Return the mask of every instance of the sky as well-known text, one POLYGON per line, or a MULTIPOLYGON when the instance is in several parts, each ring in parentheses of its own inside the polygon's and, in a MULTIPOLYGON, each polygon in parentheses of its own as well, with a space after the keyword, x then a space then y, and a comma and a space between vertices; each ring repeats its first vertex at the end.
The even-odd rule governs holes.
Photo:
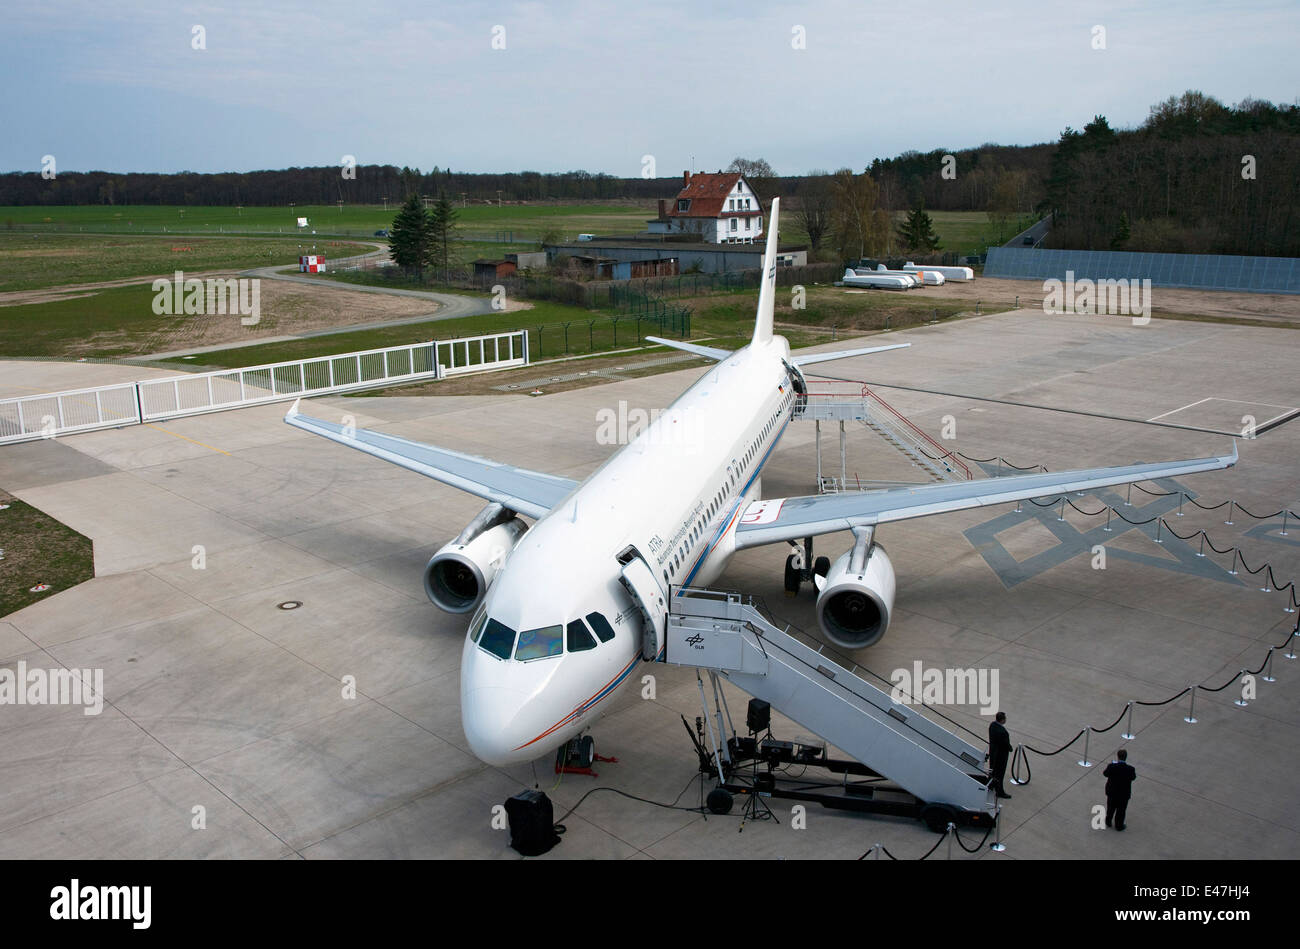
POLYGON ((352 2, 190 4, 149 0, 51 0, 6 6, 0 14, 0 171, 40 171, 46 154, 64 171, 234 171, 339 164, 344 161, 478 172, 587 170, 621 176, 673 176, 685 169, 718 170, 738 156, 766 159, 780 175, 865 165, 904 151, 1054 141, 1066 125, 1078 128, 1100 113, 1115 127, 1139 126, 1153 103, 1193 87, 1231 104, 1249 96, 1281 103, 1300 102, 1300 2, 1009 2, 1005 3, 715 2, 352 2))

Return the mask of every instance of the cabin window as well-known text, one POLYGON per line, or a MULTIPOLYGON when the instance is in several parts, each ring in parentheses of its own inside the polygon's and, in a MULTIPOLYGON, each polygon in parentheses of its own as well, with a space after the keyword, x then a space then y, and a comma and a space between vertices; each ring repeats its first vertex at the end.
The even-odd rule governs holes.
POLYGON ((566 635, 567 650, 571 652, 586 651, 596 647, 597 642, 581 619, 570 622, 567 626, 566 635))
POLYGON ((601 613, 593 612, 586 615, 587 621, 595 632, 598 638, 603 642, 607 642, 613 639, 615 634, 614 630, 606 619, 601 613))

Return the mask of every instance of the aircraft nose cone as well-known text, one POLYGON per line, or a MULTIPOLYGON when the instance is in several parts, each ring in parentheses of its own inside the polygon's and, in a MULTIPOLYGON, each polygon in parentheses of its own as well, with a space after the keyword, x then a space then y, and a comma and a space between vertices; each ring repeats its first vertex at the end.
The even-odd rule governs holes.
POLYGON ((528 723, 521 714, 525 701, 523 693, 504 687, 480 687, 467 690, 462 698, 462 725, 471 750, 483 762, 497 766, 531 760, 538 755, 520 747, 536 736, 525 733, 528 723))

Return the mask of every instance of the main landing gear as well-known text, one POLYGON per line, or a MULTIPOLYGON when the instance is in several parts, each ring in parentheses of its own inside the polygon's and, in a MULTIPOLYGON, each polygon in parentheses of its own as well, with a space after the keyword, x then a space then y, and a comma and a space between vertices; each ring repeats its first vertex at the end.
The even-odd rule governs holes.
POLYGON ((797 596, 804 581, 811 581, 817 589, 821 589, 817 578, 825 578, 829 571, 831 564, 829 558, 823 556, 813 559, 813 537, 806 537, 802 547, 793 541, 789 542, 793 552, 786 558, 784 574, 784 587, 787 598, 797 596), (807 568, 810 563, 813 569, 807 568))
POLYGON ((591 769, 594 762, 618 763, 617 757, 607 757, 596 754, 594 748, 594 739, 589 735, 582 735, 569 741, 558 749, 555 767, 555 774, 579 774, 595 777, 600 775, 591 769))

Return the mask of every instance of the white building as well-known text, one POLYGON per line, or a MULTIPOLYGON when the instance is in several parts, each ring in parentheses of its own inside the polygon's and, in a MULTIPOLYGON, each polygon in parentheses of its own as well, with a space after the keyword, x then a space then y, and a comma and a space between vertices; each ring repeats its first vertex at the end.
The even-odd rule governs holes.
POLYGON ((752 243, 763 235, 763 212, 761 201, 740 173, 694 174, 684 173, 682 189, 673 201, 659 200, 659 217, 648 222, 648 233, 678 235, 699 233, 706 243, 752 243))

